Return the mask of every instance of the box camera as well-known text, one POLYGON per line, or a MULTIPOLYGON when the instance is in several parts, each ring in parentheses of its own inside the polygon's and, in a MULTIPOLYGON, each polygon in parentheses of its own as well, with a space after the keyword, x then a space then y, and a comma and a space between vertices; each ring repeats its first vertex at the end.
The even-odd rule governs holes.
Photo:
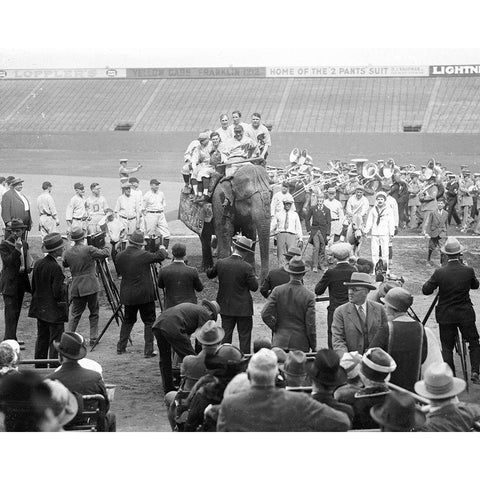
POLYGON ((95 234, 89 235, 87 235, 87 244, 93 246, 97 248, 104 248, 105 244, 106 232, 100 232, 95 234))
POLYGON ((162 237, 160 236, 154 236, 150 237, 145 237, 145 243, 146 241, 145 250, 154 253, 158 252, 159 249, 162 244, 162 237))

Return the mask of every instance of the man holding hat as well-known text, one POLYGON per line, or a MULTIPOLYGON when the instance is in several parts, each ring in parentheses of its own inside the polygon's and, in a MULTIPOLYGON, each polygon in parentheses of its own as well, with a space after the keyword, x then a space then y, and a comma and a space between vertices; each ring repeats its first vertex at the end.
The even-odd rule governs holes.
POLYGON ((52 189, 52 183, 46 180, 42 185, 43 193, 38 196, 37 201, 37 206, 39 214, 39 229, 42 239, 48 234, 58 231, 60 223, 58 216, 56 207, 51 193, 52 189))
POLYGON ((75 332, 64 332, 61 337, 60 341, 54 341, 53 344, 58 352, 62 366, 47 378, 59 381, 72 392, 78 393, 82 395, 91 395, 100 394, 105 398, 106 406, 106 431, 116 431, 116 422, 115 415, 108 410, 110 406, 106 387, 101 374, 93 370, 82 367, 78 361, 87 356, 87 349, 85 340, 81 335, 75 332))
POLYGON ((28 316, 37 319, 37 336, 34 358, 57 358, 57 352, 53 344, 54 341, 59 341, 64 331, 64 324, 68 319, 68 313, 66 289, 64 282, 65 277, 56 259, 62 256, 66 243, 59 233, 48 233, 43 239, 41 250, 47 255, 35 263, 32 278, 32 298, 29 310, 28 316))
POLYGON ((132 234, 135 230, 139 228, 140 224, 141 205, 137 197, 132 195, 130 183, 125 183, 121 185, 122 194, 118 198, 115 207, 115 212, 123 222, 124 228, 127 234, 128 235, 132 234))
POLYGON ((127 168, 128 160, 129 159, 120 159, 119 162, 120 166, 119 169, 119 173, 120 179, 124 178, 128 179, 130 174, 138 171, 144 166, 137 162, 137 166, 133 168, 127 168))
MULTIPOLYGON (((159 364, 163 388, 165 394, 176 389, 173 383, 172 364, 172 349, 179 357, 181 361, 185 357, 190 355, 195 356, 195 351, 192 346, 190 337, 197 329, 201 327, 210 320, 216 320, 221 308, 215 301, 202 300, 201 305, 197 305, 189 303, 183 303, 167 309, 160 314, 152 325, 152 329, 156 339, 160 355, 159 360, 159 364)), ((222 334, 225 332, 217 332, 222 334)))
POLYGON ((77 181, 74 185, 75 195, 71 199, 67 207, 66 211, 67 233, 69 233, 73 227, 79 227, 86 230, 87 226, 87 221, 89 218, 86 205, 85 194, 85 188, 83 184, 77 181))
POLYGON ((365 235, 371 234, 371 255, 375 268, 380 258, 379 249, 380 247, 383 264, 387 266, 388 273, 389 251, 389 243, 395 233, 395 223, 393 215, 393 209, 388 207, 386 203, 387 195, 383 190, 376 193, 376 205, 369 211, 365 227, 365 235))
POLYGON ((250 291, 258 291, 258 281, 252 266, 242 258, 247 252, 254 253, 252 240, 243 236, 238 236, 233 242, 233 254, 229 257, 218 260, 214 266, 207 270, 207 277, 211 279, 218 276, 219 289, 217 295, 217 301, 221 308, 222 326, 225 331, 225 343, 232 343, 232 337, 235 326, 237 326, 240 348, 244 355, 251 352, 251 336, 253 324, 253 301, 250 291))
POLYGON ((479 289, 479 282, 473 268, 463 264, 460 259, 463 249, 456 237, 449 237, 441 250, 448 258, 446 265, 435 270, 433 274, 422 287, 423 295, 430 295, 438 288, 439 297, 435 312, 437 322, 438 322, 443 359, 455 373, 453 351, 458 328, 463 338, 469 345, 471 369, 471 379, 473 383, 480 384, 479 372, 480 366, 480 352, 479 335, 475 323, 476 317, 469 293, 470 289, 479 289))
POLYGON ((107 258, 110 254, 110 248, 107 244, 101 249, 97 248, 92 245, 86 245, 86 231, 79 227, 72 227, 70 234, 70 239, 74 242, 74 246, 66 250, 64 255, 63 266, 69 268, 71 273, 72 279, 69 289, 69 296, 71 301, 70 320, 68 326, 69 331, 75 332, 82 315, 87 305, 89 310, 90 336, 90 345, 94 344, 98 336, 99 304, 98 296, 101 289, 96 269, 97 261, 101 261, 107 258))
POLYGON ((357 351, 363 354, 369 347, 370 343, 373 339, 379 328, 387 322, 387 317, 383 306, 377 303, 367 300, 367 295, 370 290, 375 290, 371 276, 365 273, 353 272, 350 281, 344 283, 348 288, 348 296, 349 302, 337 308, 334 313, 334 317, 332 327, 332 338, 333 348, 340 357, 346 352, 357 351))
POLYGON ((142 210, 145 220, 145 232, 147 236, 161 236, 163 240, 163 244, 167 249, 169 244, 170 233, 164 212, 166 208, 166 203, 164 193, 158 189, 161 182, 154 178, 150 180, 150 191, 146 192, 143 198, 143 206, 142 210))
POLYGON ((426 423, 418 430, 426 432, 467 432, 472 431, 475 423, 480 421, 480 407, 476 404, 459 402, 458 395, 464 391, 467 383, 462 379, 454 377, 452 370, 447 363, 441 362, 431 364, 425 372, 423 380, 419 381, 415 384, 415 392, 430 401, 430 407, 426 417, 426 423))
POLYGON ((163 244, 155 254, 144 250, 146 244, 143 231, 135 230, 129 238, 129 243, 126 249, 117 255, 117 268, 122 278, 120 286, 120 302, 125 308, 124 320, 121 326, 119 340, 117 344, 117 354, 126 354, 126 348, 129 337, 137 318, 138 311, 144 324, 144 358, 154 357, 152 326, 155 320, 155 291, 150 267, 152 263, 159 263, 169 256, 163 244))
MULTIPOLYGON (((290 279, 290 275, 285 270, 283 266, 269 271, 267 275, 260 288, 260 292, 264 298, 268 298, 268 297, 275 287, 281 285, 288 283, 290 279)), ((290 247, 284 255, 287 263, 295 256, 301 257, 302 253, 298 247, 290 247)))
POLYGON ((16 332, 24 297, 25 292, 32 292, 28 275, 32 268, 32 260, 29 253, 29 247, 27 242, 22 240, 26 227, 22 220, 13 218, 10 222, 9 226, 10 232, 8 237, 0 243, 0 256, 4 267, 0 273, 0 290, 3 295, 4 305, 5 329, 4 340, 10 339, 17 340, 16 332))
POLYGON ((9 226, 9 222, 13 219, 20 219, 25 226, 25 230, 23 232, 22 239, 26 239, 26 232, 31 230, 32 225, 32 221, 29 201, 25 195, 22 192, 24 180, 20 178, 13 178, 10 183, 10 189, 3 194, 1 198, 1 212, 2 218, 8 230, 9 226))
POLYGON ((273 331, 273 340, 272 345, 287 350, 299 350, 305 352, 316 351, 317 342, 316 335, 315 304, 315 295, 304 286, 302 281, 307 269, 301 257, 293 257, 284 268, 290 276, 289 283, 275 287, 268 299, 261 312, 262 320, 273 331))
POLYGON ((322 295, 328 288, 329 298, 329 304, 327 308, 327 327, 328 347, 332 349, 332 337, 331 328, 333 321, 334 312, 336 308, 348 302, 348 287, 343 283, 349 281, 352 274, 356 269, 348 260, 351 253, 351 248, 350 244, 343 242, 338 242, 331 246, 330 251, 337 261, 336 265, 326 271, 315 287, 315 295, 322 295))
POLYGON ((300 220, 298 214, 291 209, 293 202, 288 198, 283 200, 284 208, 276 215, 274 224, 271 230, 271 235, 276 235, 277 243, 277 254, 279 266, 285 265, 284 253, 291 247, 298 246, 301 248, 303 234, 300 220))
POLYGON ((311 398, 307 395, 289 391, 275 386, 278 370, 277 357, 272 350, 262 349, 251 357, 247 368, 247 372, 251 385, 250 389, 243 391, 222 400, 217 425, 217 431, 251 432, 256 431, 296 432, 317 431, 347 431, 351 425, 347 414, 334 409, 311 398))
POLYGON ((415 382, 420 378, 421 367, 427 356, 427 338, 422 324, 411 317, 407 313, 413 302, 413 296, 405 289, 401 287, 393 287, 386 294, 383 299, 388 320, 387 324, 380 327, 370 344, 371 347, 380 347, 389 353, 397 364, 396 370, 392 373, 391 382, 405 389, 413 391, 415 382))

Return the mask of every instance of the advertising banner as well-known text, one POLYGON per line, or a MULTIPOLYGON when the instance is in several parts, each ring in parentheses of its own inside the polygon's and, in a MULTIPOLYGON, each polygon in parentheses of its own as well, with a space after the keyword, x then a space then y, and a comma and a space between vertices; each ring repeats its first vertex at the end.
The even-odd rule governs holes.
POLYGON ((430 76, 451 76, 480 76, 480 65, 438 65, 430 66, 430 76))
POLYGON ((205 78, 265 78, 265 67, 196 67, 194 68, 140 68, 136 69, 132 68, 127 69, 127 78, 148 79, 183 78, 190 78, 194 79, 205 78))
POLYGON ((302 66, 280 67, 266 67, 266 77, 333 77, 331 78, 340 77, 420 77, 429 76, 429 66, 418 66, 413 65, 409 66, 302 66))
POLYGON ((105 69, 87 68, 76 68, 74 69, 0 69, 0 79, 76 79, 90 79, 113 78, 126 78, 126 69, 104 68, 105 69))

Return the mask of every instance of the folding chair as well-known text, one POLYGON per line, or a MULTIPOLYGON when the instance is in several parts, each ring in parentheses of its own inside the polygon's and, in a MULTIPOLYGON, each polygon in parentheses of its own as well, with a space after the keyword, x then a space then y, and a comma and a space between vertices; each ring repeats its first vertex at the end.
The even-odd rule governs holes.
POLYGON ((82 395, 83 403, 83 410, 79 412, 72 423, 65 426, 64 429, 70 431, 106 432, 106 401, 103 395, 99 394, 93 395, 82 395))

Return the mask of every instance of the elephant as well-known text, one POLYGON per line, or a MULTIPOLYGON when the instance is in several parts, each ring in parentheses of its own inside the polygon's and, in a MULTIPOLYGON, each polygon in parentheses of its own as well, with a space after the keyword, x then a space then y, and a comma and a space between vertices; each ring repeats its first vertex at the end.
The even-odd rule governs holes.
MULTIPOLYGON (((213 191, 211 202, 212 214, 207 215, 200 231, 192 227, 182 216, 182 204, 180 210, 179 218, 191 229, 200 235, 202 247, 202 269, 207 269, 213 265, 213 260, 211 246, 212 235, 216 235, 218 258, 225 258, 231 254, 232 237, 239 233, 259 243, 261 262, 260 280, 263 281, 269 270, 270 217, 270 202, 271 198, 270 183, 266 170, 263 166, 247 163, 239 168, 230 180, 224 179, 219 182, 213 191)), ((255 266, 254 253, 247 253, 245 260, 255 266)), ((186 201, 187 196, 182 194, 181 203, 186 201)))

